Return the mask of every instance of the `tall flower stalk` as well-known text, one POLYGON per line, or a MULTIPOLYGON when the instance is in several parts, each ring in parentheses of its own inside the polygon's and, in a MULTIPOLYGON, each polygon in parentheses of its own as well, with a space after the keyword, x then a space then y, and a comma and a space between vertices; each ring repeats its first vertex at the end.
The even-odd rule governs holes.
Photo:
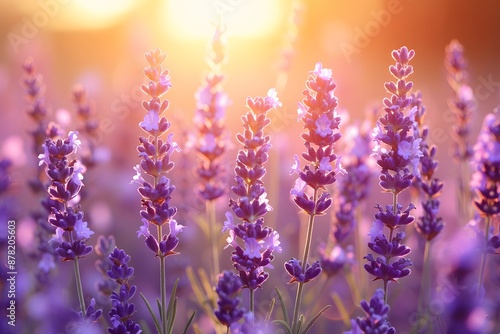
POLYGON ((474 94, 472 89, 468 84, 468 79, 467 62, 464 56, 464 50, 462 45, 457 40, 453 40, 445 47, 445 67, 448 72, 448 82, 454 93, 453 97, 448 101, 449 108, 453 112, 455 119, 455 124, 451 130, 451 134, 454 141, 453 154, 460 164, 461 176, 459 180, 459 206, 465 218, 465 224, 472 218, 473 212, 471 205, 472 195, 469 183, 471 174, 470 165, 470 161, 473 155, 472 146, 470 142, 470 124, 476 108, 474 94))
POLYGON ((250 312, 255 312, 254 291, 261 286, 268 279, 269 275, 264 269, 271 266, 271 262, 274 258, 273 251, 281 252, 278 232, 269 227, 264 225, 264 217, 272 208, 268 203, 266 190, 262 180, 266 172, 264 165, 268 159, 268 153, 270 146, 270 136, 264 134, 264 128, 271 122, 266 113, 280 105, 274 89, 269 89, 267 97, 247 98, 246 105, 249 110, 242 118, 244 131, 236 136, 237 140, 243 147, 238 151, 235 170, 235 185, 231 187, 232 192, 237 196, 236 200, 230 198, 229 205, 232 210, 226 213, 227 221, 224 222, 223 232, 228 231, 230 235, 227 239, 228 245, 234 248, 231 259, 235 268, 238 272, 243 288, 249 289, 250 293, 249 308, 250 312), (240 223, 235 223, 233 214, 239 219, 240 223))
POLYGON ((420 146, 422 153, 420 160, 420 166, 421 174, 414 179, 414 184, 417 188, 420 194, 422 204, 423 214, 418 220, 416 224, 416 228, 421 237, 425 238, 424 257, 424 262, 417 309, 417 326, 421 325, 420 321, 424 312, 431 286, 430 278, 431 256, 431 241, 440 234, 444 226, 442 218, 438 216, 439 212, 440 202, 439 198, 444 185, 442 181, 434 177, 438 164, 435 158, 437 151, 437 147, 428 143, 427 139, 429 132, 429 128, 424 125, 424 117, 426 113, 426 109, 422 102, 421 93, 412 94, 412 107, 416 107, 416 122, 417 128, 415 129, 416 135, 421 139, 420 146))
POLYGON ((134 272, 134 268, 127 265, 131 258, 124 250, 116 248, 108 255, 108 260, 110 269, 107 272, 107 276, 119 286, 119 292, 113 291, 110 296, 112 307, 109 313, 111 327, 107 328, 110 334, 120 334, 125 333, 136 334, 140 334, 142 331, 139 325, 134 321, 131 318, 135 312, 135 305, 129 301, 134 297, 137 289, 135 285, 130 285, 128 282, 134 272))
POLYGON ((174 250, 180 242, 176 235, 183 230, 184 226, 178 224, 174 217, 177 211, 176 207, 170 205, 171 195, 175 189, 165 175, 173 169, 174 165, 170 158, 173 152, 179 149, 173 138, 173 133, 169 133, 166 140, 162 139, 170 128, 170 123, 163 114, 169 105, 169 101, 160 99, 171 87, 170 77, 168 75, 168 70, 162 70, 161 65, 166 56, 157 49, 144 55, 149 65, 144 72, 149 81, 148 85, 143 85, 142 90, 150 97, 149 101, 143 101, 143 108, 147 111, 144 120, 138 124, 148 137, 139 137, 140 144, 137 148, 141 162, 134 168, 137 173, 133 180, 140 184, 138 190, 141 195, 142 210, 140 212, 143 224, 138 232, 138 237, 143 236, 148 247, 160 261, 160 293, 161 297, 160 320, 155 322, 159 333, 164 334, 171 333, 174 318, 167 319, 167 297, 165 260, 167 256, 177 254, 174 250), (151 224, 156 228, 156 237, 148 231, 151 224), (170 230, 168 235, 164 233, 164 228, 167 224, 170 230), (147 175, 150 181, 143 179, 143 174, 147 175))
POLYGON ((79 198, 79 193, 83 185, 83 177, 84 167, 72 156, 80 146, 80 141, 77 137, 76 132, 70 132, 66 139, 47 139, 43 147, 44 153, 39 155, 41 165, 46 164, 46 173, 51 180, 48 192, 53 204, 48 221, 55 229, 55 234, 50 241, 56 244, 55 252, 63 262, 73 261, 77 292, 82 317, 84 318, 87 310, 85 303, 80 272, 79 259, 84 257, 92 251, 92 246, 85 245, 87 241, 94 232, 88 228, 87 223, 83 221, 84 214, 79 205, 77 205, 79 198))
POLYGON ((300 329, 299 316, 304 284, 317 277, 321 272, 321 267, 319 261, 309 264, 309 257, 311 246, 315 216, 324 215, 332 203, 330 196, 326 191, 326 186, 333 184, 336 180, 336 174, 341 171, 340 160, 333 150, 333 146, 341 137, 339 130, 340 119, 335 112, 337 105, 337 99, 334 95, 335 84, 332 77, 332 71, 328 69, 322 69, 322 64, 318 63, 306 82, 306 89, 303 93, 304 98, 298 106, 298 120, 304 122, 305 131, 301 134, 306 150, 302 155, 307 164, 300 170, 299 156, 295 155, 295 163, 292 168, 291 174, 296 172, 299 176, 291 192, 295 204, 305 213, 309 215, 305 245, 301 262, 294 258, 285 263, 285 269, 291 277, 290 283, 297 282, 298 286, 295 301, 291 329, 292 333, 298 333, 300 329))
POLYGON ((475 203, 476 210, 484 220, 484 227, 482 231, 477 231, 479 242, 481 249, 481 258, 477 286, 476 298, 480 298, 483 292, 484 280, 487 258, 488 253, 497 253, 500 246, 500 234, 494 235, 495 230, 499 227, 491 226, 500 212, 500 118, 498 113, 493 114, 489 114, 485 117, 481 131, 474 149, 474 161, 476 168, 471 185, 478 195, 478 199, 475 203))
POLYGON ((210 69, 196 95, 197 105, 194 122, 197 129, 197 137, 195 145, 199 158, 198 166, 196 171, 201 182, 198 192, 199 197, 205 202, 206 220, 208 224, 208 233, 211 244, 212 259, 211 278, 215 280, 219 272, 218 238, 219 234, 216 225, 215 201, 225 194, 225 186, 220 179, 224 172, 224 168, 220 161, 225 151, 227 135, 224 124, 226 108, 228 103, 228 98, 221 87, 224 76, 222 72, 222 66, 226 62, 225 43, 225 27, 219 22, 216 26, 210 47, 210 51, 206 61, 210 69))
MULTIPOLYGON (((42 75, 38 72, 36 67, 32 58, 27 58, 23 65, 25 75, 23 82, 26 92, 26 98, 29 104, 26 111, 28 115, 35 123, 35 128, 30 131, 33 141, 33 153, 37 156, 43 153, 43 146, 47 137, 54 139, 58 138, 60 131, 56 125, 49 123, 48 110, 45 103, 45 86, 42 75)), ((43 196, 42 204, 44 211, 34 212, 30 215, 37 224, 36 236, 38 240, 37 250, 39 254, 39 259, 36 276, 41 286, 46 288, 50 273, 56 266, 55 259, 57 256, 48 241, 56 230, 47 220, 53 206, 58 204, 58 202, 50 199, 46 192, 47 186, 47 180, 43 166, 39 165, 37 167, 36 177, 29 181, 30 188, 34 194, 43 196)))
POLYGON ((400 193, 411 186, 413 178, 419 176, 419 164, 422 153, 420 149, 421 138, 417 138, 413 132, 416 126, 415 117, 417 108, 412 108, 405 116, 405 112, 411 105, 412 99, 409 93, 414 83, 405 80, 413 71, 413 67, 408 63, 414 56, 414 51, 403 47, 392 52, 392 56, 396 64, 389 67, 390 73, 396 78, 395 82, 385 82, 385 87, 391 97, 383 100, 385 114, 379 118, 375 132, 375 140, 377 144, 374 150, 377 158, 377 164, 381 167, 380 186, 384 191, 392 194, 392 203, 383 207, 376 205, 379 211, 376 215, 370 234, 369 248, 380 256, 375 258, 369 253, 365 258, 369 263, 365 265, 365 270, 375 277, 374 280, 383 280, 384 299, 387 303, 388 282, 397 280, 410 274, 411 261, 403 257, 412 251, 401 242, 405 236, 404 232, 395 233, 396 229, 401 228, 413 222, 415 218, 410 215, 410 211, 416 207, 410 203, 405 210, 398 200, 400 193), (389 230, 388 237, 382 232, 385 225, 389 230))
POLYGON ((381 289, 377 289, 369 302, 364 300, 359 304, 366 316, 351 320, 352 330, 343 334, 359 334, 366 333, 389 334, 395 334, 396 332, 395 328, 391 326, 388 320, 388 315, 390 308, 388 304, 384 300, 384 291, 381 289))

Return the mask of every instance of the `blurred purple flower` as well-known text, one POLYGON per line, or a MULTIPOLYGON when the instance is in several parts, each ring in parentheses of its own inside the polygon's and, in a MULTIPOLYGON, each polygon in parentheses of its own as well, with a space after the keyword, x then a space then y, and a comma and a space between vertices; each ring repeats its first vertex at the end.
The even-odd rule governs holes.
POLYGON ((335 275, 347 265, 353 264, 355 262, 354 255, 353 246, 347 246, 346 249, 338 245, 333 246, 330 250, 324 245, 320 245, 319 249, 320 259, 320 263, 323 274, 324 272, 329 278, 335 275))
POLYGON ((198 152, 199 161, 197 169, 197 173, 201 182, 198 192, 202 200, 207 201, 215 200, 223 195, 226 187, 222 183, 221 176, 224 172, 224 168, 221 162, 222 157, 226 150, 227 142, 227 132, 224 125, 226 108, 229 103, 227 95, 222 88, 222 82, 225 78, 221 72, 221 68, 226 59, 225 50, 225 28, 221 23, 215 26, 215 31, 210 48, 210 55, 207 60, 210 70, 196 94, 197 106, 195 113, 194 122, 197 129, 197 134, 191 138, 189 145, 195 147, 198 152))
POLYGON ((465 59, 463 46, 456 40, 452 40, 445 48, 445 67, 448 72, 448 82, 455 94, 453 98, 449 100, 448 104, 455 116, 455 124, 451 133, 454 140, 454 156, 461 161, 467 161, 473 156, 473 151, 469 141, 470 129, 471 120, 475 112, 475 99, 472 90, 468 84, 468 80, 467 63, 465 59))
POLYGON ((218 282, 216 289, 216 292, 219 298, 217 302, 218 308, 215 312, 217 319, 225 326, 229 327, 234 323, 239 321, 244 316, 244 310, 238 307, 240 302, 239 294, 243 285, 239 276, 229 271, 225 271, 219 275, 218 282))

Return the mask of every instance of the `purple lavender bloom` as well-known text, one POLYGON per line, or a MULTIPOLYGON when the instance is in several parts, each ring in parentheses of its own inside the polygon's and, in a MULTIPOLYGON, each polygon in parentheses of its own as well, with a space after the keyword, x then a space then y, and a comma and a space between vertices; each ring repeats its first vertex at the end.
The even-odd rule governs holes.
MULTIPOLYGON (((27 113, 32 120, 36 123, 36 128, 31 131, 34 140, 33 145, 34 143, 33 151, 37 154, 42 153, 41 148, 47 136, 46 132, 48 123, 47 116, 47 109, 45 105, 45 86, 43 82, 43 78, 37 70, 33 58, 27 58, 23 64, 23 68, 25 75, 23 81, 27 94, 27 99, 29 103, 27 113)), ((38 189, 42 191, 43 187, 40 183, 38 189)), ((37 181, 31 181, 34 182, 40 182, 39 178, 37 181)))
POLYGON ((270 137, 264 134, 264 128, 271 122, 266 113, 280 104, 274 89, 269 89, 267 97, 247 98, 247 106, 250 110, 242 119, 244 127, 243 133, 237 134, 237 139, 244 147, 238 151, 235 172, 235 185, 230 189, 238 196, 237 200, 230 199, 229 205, 233 212, 242 222, 235 225, 233 216, 230 212, 226 213, 227 220, 224 224, 223 232, 229 230, 228 245, 234 248, 231 259, 236 269, 239 273, 244 287, 253 290, 261 286, 269 275, 263 268, 268 267, 274 258, 273 251, 281 252, 279 234, 271 228, 264 225, 264 215, 272 209, 268 203, 266 191, 262 179, 266 172, 264 165, 268 159, 268 151, 270 147, 270 137), (236 241, 241 240, 242 246, 236 241))
POLYGON ((225 50, 225 26, 217 25, 212 39, 210 56, 207 61, 210 67, 210 72, 205 76, 203 84, 196 93, 197 105, 194 121, 198 131, 197 138, 193 139, 195 147, 199 154, 199 163, 197 168, 197 172, 202 183, 198 191, 201 198, 206 201, 214 200, 222 196, 225 191, 225 187, 219 179, 224 172, 224 168, 220 162, 222 156, 226 149, 226 143, 227 135, 224 125, 225 111, 229 102, 227 95, 220 86, 225 77, 221 73, 221 68, 226 59, 225 50))
POLYGON ((108 332, 112 334, 123 334, 127 333, 134 334, 140 334, 142 331, 139 325, 132 320, 131 318, 135 312, 135 305, 129 301, 134 297, 137 287, 134 285, 130 286, 128 282, 134 272, 134 268, 127 265, 131 258, 124 250, 116 248, 109 254, 108 261, 110 269, 107 272, 108 277, 119 285, 120 287, 118 292, 114 291, 111 294, 110 298, 112 306, 109 315, 111 327, 108 328, 108 332))
POLYGON ((355 321, 351 321, 352 325, 352 331, 344 333, 347 334, 375 333, 380 334, 395 334, 396 332, 395 328, 391 327, 387 319, 390 308, 384 301, 384 291, 381 289, 377 289, 371 299, 369 303, 367 301, 363 300, 360 305, 366 315, 364 318, 358 317, 355 321))
POLYGON ((218 283, 216 288, 216 292, 219 297, 217 302, 218 308, 215 312, 217 319, 225 326, 229 327, 234 323, 239 321, 245 313, 243 309, 238 308, 241 299, 237 296, 240 292, 243 285, 241 279, 235 274, 229 271, 225 271, 219 275, 218 283))
POLYGON ((394 236, 395 229, 403 227, 415 221, 409 212, 416 207, 410 203, 405 210, 398 201, 398 194, 412 185, 413 177, 420 177, 419 163, 422 156, 421 145, 422 138, 418 137, 417 122, 421 117, 418 106, 412 106, 413 100, 409 93, 413 86, 412 81, 407 81, 407 77, 413 72, 413 67, 409 63, 416 53, 405 46, 392 52, 392 56, 396 64, 389 67, 390 73, 395 77, 395 82, 386 82, 385 87, 391 98, 383 99, 385 114, 379 118, 374 134, 374 138, 377 145, 374 150, 377 158, 377 163, 381 168, 380 185, 384 191, 392 193, 393 198, 392 205, 386 205, 385 209, 377 203, 376 207, 379 211, 375 216, 372 229, 369 234, 371 238, 369 246, 372 250, 381 255, 375 259, 371 253, 365 256, 369 263, 364 265, 365 270, 376 278, 373 280, 384 280, 384 298, 387 299, 387 286, 389 281, 395 281, 399 278, 409 275, 411 271, 407 267, 411 265, 411 261, 402 257, 410 252, 410 249, 401 243, 405 233, 398 233, 394 236), (384 236, 382 230, 385 225, 389 230, 389 237, 384 236), (405 111, 411 107, 410 111, 405 115, 405 111))
POLYGON ((99 333, 100 329, 97 323, 102 314, 102 309, 95 309, 96 303, 94 298, 92 298, 89 305, 85 312, 85 316, 81 311, 72 313, 72 320, 66 325, 66 329, 68 333, 83 334, 95 334, 99 333))
POLYGON ((166 134, 170 127, 170 123, 163 114, 169 105, 169 101, 160 99, 172 86, 167 70, 162 70, 161 65, 166 55, 158 49, 145 54, 149 67, 145 68, 144 73, 149 80, 148 84, 141 87, 144 92, 150 97, 150 101, 143 101, 143 107, 147 112, 143 121, 138 124, 149 137, 139 137, 140 144, 137 148, 141 163, 133 168, 136 172, 132 182, 137 182, 140 186, 138 190, 142 197, 141 201, 143 208, 140 213, 144 224, 138 232, 138 237, 144 236, 146 245, 158 256, 162 258, 169 255, 177 254, 174 250, 180 242, 176 235, 183 230, 183 226, 177 224, 174 218, 177 212, 177 208, 170 205, 171 195, 175 189, 165 175, 174 168, 174 164, 171 160, 172 153, 179 150, 178 144, 173 141, 173 133, 169 133, 166 140, 160 138, 166 134), (156 237, 149 233, 149 224, 158 226, 158 232, 162 231, 163 225, 168 224, 170 228, 170 235, 161 233, 156 237), (153 179, 153 183, 148 182, 143 178, 143 174, 147 174, 153 179))
POLYGON ((253 312, 249 311, 244 314, 243 318, 243 322, 233 322, 230 327, 230 333, 235 334, 264 334, 271 333, 266 328, 265 324, 256 320, 253 312))
POLYGON ((99 135, 98 131, 99 127, 99 122, 94 118, 95 111, 91 104, 88 100, 86 90, 81 86, 76 86, 73 90, 72 98, 77 110, 77 115, 83 124, 79 127, 79 132, 87 137, 88 141, 88 149, 84 151, 82 158, 82 162, 89 168, 94 166, 96 162, 95 149, 95 145, 99 135))
POLYGON ((51 180, 51 184, 48 188, 48 192, 53 203, 58 202, 63 204, 63 206, 57 205, 51 208, 51 214, 48 219, 49 223, 56 228, 55 235, 51 240, 57 244, 55 251, 64 261, 75 260, 88 254, 92 251, 92 247, 85 244, 86 242, 94 232, 87 227, 87 222, 82 221, 84 216, 79 205, 70 206, 78 200, 79 191, 83 185, 82 181, 83 177, 84 167, 79 164, 78 160, 69 160, 71 155, 76 152, 80 145, 80 141, 77 137, 76 132, 70 132, 67 139, 47 139, 43 147, 45 153, 39 154, 40 165, 46 164, 46 172, 51 180))
POLYGON ((306 149, 302 156, 308 163, 301 171, 298 156, 295 156, 295 163, 290 172, 299 174, 299 179, 306 185, 299 182, 300 188, 296 186, 292 192, 296 204, 309 214, 323 215, 331 204, 328 194, 321 196, 315 200, 304 192, 305 185, 316 190, 324 187, 335 182, 337 173, 342 171, 339 160, 333 151, 334 144, 340 139, 341 135, 338 131, 340 120, 335 111, 337 104, 337 99, 334 95, 335 84, 333 80, 331 70, 323 68, 319 62, 305 84, 307 88, 303 93, 305 97, 299 105, 298 114, 299 120, 303 120, 305 131, 302 135, 306 149), (315 206, 310 206, 307 202, 311 202, 315 206), (337 164, 334 169, 331 164, 337 164))
POLYGON ((423 213, 416 225, 416 229, 425 239, 429 241, 433 239, 440 233, 444 226, 442 219, 438 214, 440 203, 438 198, 441 194, 444 184, 438 179, 433 177, 439 163, 434 159, 438 148, 431 146, 427 143, 427 138, 429 131, 428 127, 423 125, 423 120, 426 110, 422 104, 421 93, 419 92, 416 94, 412 94, 412 107, 417 107, 416 118, 417 125, 415 131, 422 140, 420 144, 423 156, 420 159, 420 164, 421 172, 419 176, 414 179, 414 184, 424 198, 422 203, 423 213))
POLYGON ((455 115, 456 123, 451 132, 454 142, 454 154, 456 158, 462 161, 467 161, 472 157, 473 153, 472 148, 469 142, 470 128, 470 124, 472 117, 475 112, 475 97, 472 89, 468 84, 468 80, 467 63, 465 59, 463 46, 456 40, 452 40, 445 48, 445 67, 448 72, 448 82, 456 95, 448 103, 450 108, 455 115))
POLYGON ((107 273, 109 269, 110 271, 112 265, 109 260, 109 255, 114 251, 115 247, 115 240, 113 235, 105 237, 101 234, 98 238, 96 245, 94 249, 99 258, 98 259, 95 264, 96 269, 100 272, 103 277, 97 284, 97 290, 101 293, 99 301, 100 304, 105 304, 109 302, 109 298, 112 292, 117 288, 118 284, 114 281, 109 279, 107 273))
MULTIPOLYGON (((292 199, 299 208, 311 217, 325 214, 333 202, 325 187, 335 182, 337 173, 344 172, 340 164, 340 160, 334 152, 333 148, 335 143, 340 139, 341 135, 339 131, 340 119, 335 110, 337 106, 337 99, 334 95, 335 84, 332 77, 332 71, 323 67, 318 62, 306 81, 306 89, 303 93, 304 97, 298 106, 298 120, 303 121, 305 130, 301 136, 304 141, 305 151, 302 155, 307 164, 301 169, 298 155, 294 156, 295 163, 292 167, 290 174, 296 173, 299 177, 295 182, 295 186, 291 191, 292 199)), ((319 260, 310 266, 306 257, 303 264, 299 261, 293 258, 285 264, 285 268, 291 277, 290 283, 295 281, 305 283, 318 276, 321 271, 319 260)), ((348 211, 344 217, 339 211, 339 218, 349 223, 340 225, 337 230, 339 238, 350 233, 353 222, 348 211)), ((309 254, 309 248, 304 253, 309 254)), ((310 223, 308 229, 313 228, 310 223)))
POLYGON ((126 254, 124 250, 115 248, 113 252, 109 254, 109 260, 111 264, 111 268, 107 271, 107 275, 113 280, 115 280, 118 284, 122 284, 128 281, 129 278, 133 275, 134 271, 133 267, 128 267, 128 263, 130 260, 130 256, 126 254))
POLYGON ((335 275, 347 265, 354 263, 354 254, 352 245, 346 247, 345 249, 339 245, 335 245, 329 249, 324 245, 320 245, 319 249, 320 259, 320 265, 323 273, 325 273, 329 278, 335 275))
POLYGON ((368 247, 372 250, 378 254, 388 257, 399 257, 404 256, 410 253, 411 249, 403 244, 402 245, 402 241, 405 236, 404 232, 399 232, 393 237, 391 243, 387 240, 384 234, 380 234, 379 236, 375 237, 374 241, 368 243, 368 247))
POLYGON ((301 261, 294 258, 292 258, 284 264, 285 269, 292 279, 287 283, 292 283, 297 282, 302 283, 306 283, 314 279, 320 275, 322 271, 319 260, 315 262, 311 265, 307 264, 304 271, 301 261))
POLYGON ((407 276, 411 273, 411 270, 407 268, 407 267, 412 265, 411 261, 405 258, 401 258, 389 264, 387 258, 382 256, 374 259, 372 254, 369 254, 363 258, 367 259, 370 263, 364 265, 365 270, 372 275, 375 276, 374 280, 382 280, 386 282, 390 281, 397 282, 397 279, 407 276))
POLYGON ((8 188, 11 183, 11 179, 8 171, 12 164, 12 162, 8 159, 1 159, 0 162, 0 194, 4 193, 8 188))
POLYGON ((471 188, 475 190, 479 198, 475 203, 478 212, 483 216, 490 216, 497 215, 500 211, 500 201, 498 187, 500 180, 498 176, 500 173, 500 136, 497 135, 500 131, 500 122, 498 114, 489 114, 485 117, 481 131, 474 149, 475 154, 473 159, 476 169, 473 175, 471 183, 471 188))

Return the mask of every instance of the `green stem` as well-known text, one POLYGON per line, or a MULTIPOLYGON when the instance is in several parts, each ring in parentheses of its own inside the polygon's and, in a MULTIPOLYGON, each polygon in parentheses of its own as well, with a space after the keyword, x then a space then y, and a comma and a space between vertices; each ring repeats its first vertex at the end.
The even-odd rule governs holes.
POLYGON ((470 172, 468 162, 467 160, 463 160, 460 165, 461 169, 460 192, 461 207, 465 220, 464 224, 468 223, 468 222, 472 217, 471 206, 471 202, 472 202, 470 189, 468 185, 470 180, 470 172))
POLYGON ((249 300, 250 306, 250 312, 254 313, 255 309, 254 311, 254 290, 252 289, 250 289, 250 296, 249 300))
MULTIPOLYGON (((167 334, 167 312, 166 307, 167 309, 166 296, 166 280, 165 261, 165 257, 161 254, 159 255, 160 263, 160 283, 161 305, 161 312, 160 316, 162 325, 162 334, 167 334)), ((162 226, 158 224, 157 228, 158 234, 158 240, 162 240, 162 226)))
POLYGON ((217 277, 220 272, 219 265, 218 242, 217 243, 218 237, 215 226, 216 222, 216 217, 215 202, 212 200, 206 202, 206 218, 208 222, 209 226, 209 236, 211 245, 212 253, 212 269, 213 271, 211 277, 215 285, 217 282, 217 277))
POLYGON ((78 258, 75 258, 74 262, 74 266, 76 285, 77 291, 81 312, 82 310, 82 317, 85 318, 86 316, 86 308, 84 298, 82 285, 80 271, 79 267, 78 258))
POLYGON ((430 270, 430 248, 431 244, 429 240, 426 240, 424 251, 424 264, 423 268, 421 284, 417 308, 416 327, 417 333, 419 329, 420 319, 422 318, 424 310, 423 309, 423 305, 426 303, 429 292, 429 284, 430 276, 429 278, 430 270))
POLYGON ((484 247, 481 257, 481 260, 479 276, 477 287, 476 296, 476 298, 479 298, 483 285, 485 269, 486 265, 487 255, 487 245, 489 238, 489 232, 491 221, 491 217, 489 214, 487 217, 486 215, 485 230, 484 229, 485 234, 484 247))
MULTIPOLYGON (((393 192, 393 214, 396 215, 397 213, 397 204, 398 204, 397 200, 398 194, 397 192, 393 192)), ((388 281, 386 280, 384 280, 384 301, 387 305, 388 295, 387 297, 388 287, 388 281)), ((394 229, 395 228, 391 228, 390 230, 389 237, 388 241, 391 242, 393 237, 394 229)), ((390 262, 391 257, 389 255, 386 260, 386 263, 389 264, 390 262)))
MULTIPOLYGON (((307 230, 306 237, 306 243, 304 248, 304 252, 302 262, 302 269, 303 273, 305 273, 307 265, 310 249, 312 238, 313 228, 315 213, 315 208, 313 212, 309 217, 307 230)), ((293 317, 292 324, 292 333, 295 333, 298 321, 300 309, 300 305, 302 300, 303 288, 304 283, 300 281, 298 287, 295 301, 293 317)), ((317 189, 314 189, 313 198, 313 202, 316 204, 318 192, 317 189)))

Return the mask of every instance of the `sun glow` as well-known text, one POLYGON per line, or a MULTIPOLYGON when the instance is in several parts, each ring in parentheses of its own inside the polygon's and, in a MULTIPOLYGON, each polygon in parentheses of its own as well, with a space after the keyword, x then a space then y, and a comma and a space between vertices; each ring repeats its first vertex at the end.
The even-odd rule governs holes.
POLYGON ((60 14, 54 16, 50 23, 50 28, 55 30, 82 29, 101 29, 112 25, 129 13, 137 6, 137 2, 130 0, 74 0, 63 5, 60 5, 60 14))
POLYGON ((211 1, 203 0, 167 0, 165 3, 165 28, 171 34, 178 38, 190 38, 194 39, 199 38, 206 38, 213 30, 213 24, 217 19, 220 14, 228 28, 228 33, 230 36, 253 37, 263 36, 272 32, 278 27, 282 19, 282 1, 256 0, 215 0, 211 1))

